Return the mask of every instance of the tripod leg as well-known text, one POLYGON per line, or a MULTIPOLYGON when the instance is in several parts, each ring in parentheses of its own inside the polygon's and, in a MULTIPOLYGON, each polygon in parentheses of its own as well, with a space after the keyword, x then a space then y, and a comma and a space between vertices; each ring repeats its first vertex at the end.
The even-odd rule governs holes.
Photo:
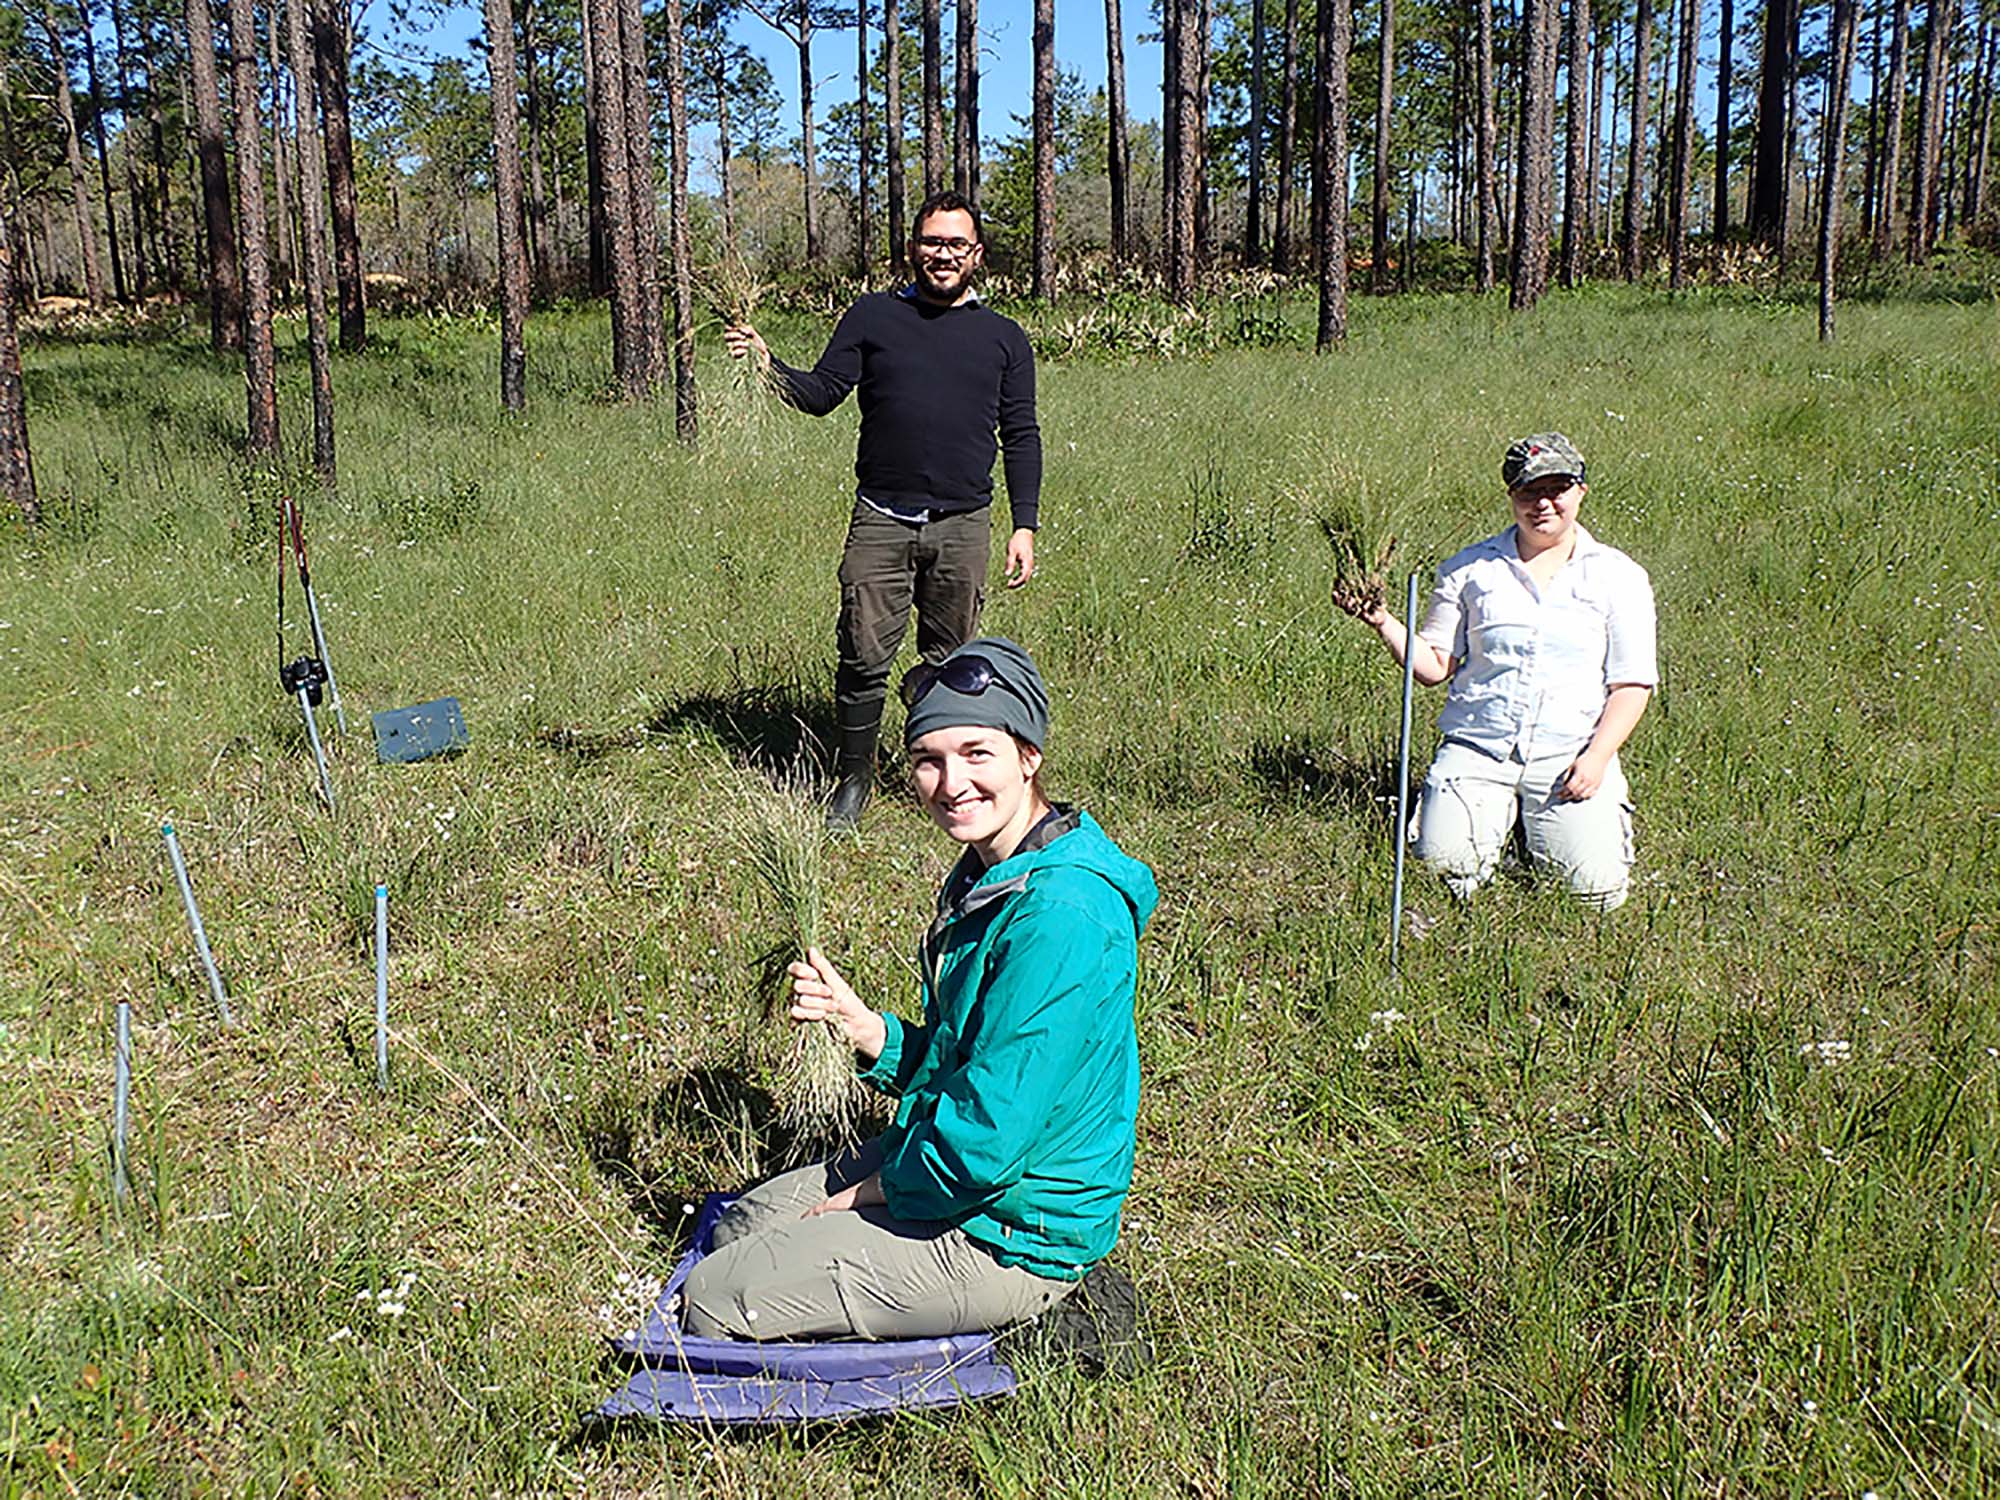
POLYGON ((319 776, 322 794, 329 811, 333 811, 336 805, 328 768, 309 697, 305 689, 301 687, 297 695, 319 776))
POLYGON ((327 649, 315 592, 307 578, 303 584, 316 653, 326 673, 328 690, 336 716, 338 730, 344 737, 347 733, 347 725, 335 675, 327 649))

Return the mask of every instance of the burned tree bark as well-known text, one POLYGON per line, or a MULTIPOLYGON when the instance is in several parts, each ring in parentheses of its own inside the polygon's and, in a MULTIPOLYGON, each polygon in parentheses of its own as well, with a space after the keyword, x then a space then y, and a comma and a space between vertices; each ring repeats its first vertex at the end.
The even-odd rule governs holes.
POLYGON ((238 220, 241 230, 245 336, 244 343, 247 408, 247 454, 254 460, 275 461, 279 456, 279 418, 276 394, 270 275, 260 153, 261 131, 258 109, 257 40, 252 0, 229 0, 234 132, 237 155, 238 220))
POLYGON ((348 90, 349 46, 345 0, 312 0, 311 34, 330 202, 335 271, 339 306, 339 347, 350 354, 364 349, 367 341, 364 278, 360 243, 348 90))
POLYGON ((504 409, 518 412, 524 408, 526 363, 524 333, 529 291, 529 280, 518 117, 516 65, 512 15, 508 0, 485 0, 495 177, 496 237, 501 308, 500 393, 504 409))
POLYGON ((325 184, 321 152, 315 128, 316 95, 305 13, 306 0, 286 0, 287 41, 295 86, 296 153, 301 177, 301 247, 299 261, 306 309, 314 427, 314 464, 322 484, 330 489, 338 482, 326 299, 327 270, 324 257, 325 227, 325 184))

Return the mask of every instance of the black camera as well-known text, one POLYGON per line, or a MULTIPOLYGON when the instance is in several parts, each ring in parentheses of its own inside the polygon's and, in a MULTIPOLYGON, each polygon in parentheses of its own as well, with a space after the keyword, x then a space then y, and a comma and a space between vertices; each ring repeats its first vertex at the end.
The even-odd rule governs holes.
POLYGON ((281 683, 286 693, 295 698, 302 691, 306 694, 308 702, 314 707, 320 706, 327 677, 324 663, 317 657, 303 656, 280 668, 281 683))

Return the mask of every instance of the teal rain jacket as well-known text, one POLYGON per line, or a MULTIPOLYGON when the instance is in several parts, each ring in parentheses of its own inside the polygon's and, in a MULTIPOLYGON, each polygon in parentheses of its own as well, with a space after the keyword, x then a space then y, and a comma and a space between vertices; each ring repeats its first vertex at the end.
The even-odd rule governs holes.
POLYGON ((1158 900, 1151 870, 1120 851, 1086 812, 1066 814, 1069 830, 989 868, 958 901, 941 907, 922 945, 924 1024, 918 1026, 887 1015, 887 1042, 862 1078, 902 1101, 883 1142, 882 1184, 889 1209, 898 1219, 951 1222, 992 1251, 997 1261, 1055 1279, 1076 1280, 1114 1247, 1133 1169, 1139 1077, 1134 1009, 1137 941, 1158 900))

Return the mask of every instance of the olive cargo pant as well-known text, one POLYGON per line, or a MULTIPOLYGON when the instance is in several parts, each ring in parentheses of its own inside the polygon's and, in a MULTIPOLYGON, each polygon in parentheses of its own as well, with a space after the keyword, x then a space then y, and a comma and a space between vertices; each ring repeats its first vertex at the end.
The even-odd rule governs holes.
POLYGON ((712 1252, 697 1265, 684 1286, 685 1327, 696 1336, 766 1340, 808 1338, 906 1339, 976 1331, 1033 1319, 1071 1293, 1078 1283, 1046 1279, 1021 1268, 1002 1266, 979 1244, 951 1225, 897 1220, 882 1206, 802 1217, 833 1193, 873 1175, 882 1162, 879 1141, 870 1141, 819 1163, 781 1175, 745 1193, 717 1222, 712 1252))
POLYGON ((917 612, 918 648, 924 660, 936 662, 976 635, 983 604, 990 549, 990 507, 942 516, 920 525, 895 520, 856 498, 839 571, 841 597, 835 694, 841 732, 867 730, 879 722, 889 677, 914 605, 917 612))

